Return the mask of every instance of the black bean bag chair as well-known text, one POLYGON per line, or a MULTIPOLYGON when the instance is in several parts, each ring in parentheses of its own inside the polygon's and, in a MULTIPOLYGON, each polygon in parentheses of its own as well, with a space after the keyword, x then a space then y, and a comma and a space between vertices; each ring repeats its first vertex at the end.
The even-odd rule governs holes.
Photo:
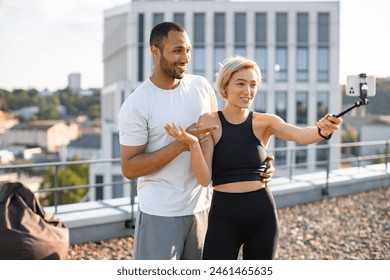
POLYGON ((69 246, 69 230, 64 226, 62 222, 53 215, 46 214, 39 201, 32 191, 19 182, 7 183, 0 185, 0 259, 5 260, 12 260, 23 259, 27 260, 52 259, 67 259, 69 246))

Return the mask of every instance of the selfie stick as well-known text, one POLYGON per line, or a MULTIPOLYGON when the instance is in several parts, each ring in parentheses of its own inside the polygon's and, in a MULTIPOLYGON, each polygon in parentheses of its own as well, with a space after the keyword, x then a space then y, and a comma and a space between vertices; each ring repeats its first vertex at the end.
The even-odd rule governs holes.
POLYGON ((365 80, 367 76, 365 73, 362 73, 358 75, 361 81, 360 83, 359 84, 360 100, 356 101, 354 105, 346 109, 340 113, 334 116, 338 118, 342 116, 353 109, 361 106, 362 105, 367 105, 369 102, 367 96, 368 91, 368 87, 366 82, 365 80), (363 83, 362 81, 363 79, 364 81, 363 83))

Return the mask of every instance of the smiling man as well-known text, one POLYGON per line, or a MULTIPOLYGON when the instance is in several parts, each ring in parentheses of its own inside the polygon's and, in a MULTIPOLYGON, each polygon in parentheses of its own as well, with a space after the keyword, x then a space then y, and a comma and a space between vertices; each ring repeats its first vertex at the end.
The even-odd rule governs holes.
POLYGON ((165 132, 164 123, 177 123, 185 127, 202 142, 207 141, 209 131, 214 128, 195 129, 200 127, 196 122, 202 113, 217 111, 217 103, 214 90, 204 77, 184 73, 191 58, 191 43, 183 27, 173 22, 164 22, 151 29, 150 46, 154 61, 154 70, 150 78, 143 82, 124 102, 118 114, 118 126, 120 134, 121 163, 123 175, 130 179, 140 177, 138 181, 138 190, 139 208, 135 231, 134 259, 201 259, 210 203, 210 189, 201 186, 192 173, 188 145, 174 139, 165 132))

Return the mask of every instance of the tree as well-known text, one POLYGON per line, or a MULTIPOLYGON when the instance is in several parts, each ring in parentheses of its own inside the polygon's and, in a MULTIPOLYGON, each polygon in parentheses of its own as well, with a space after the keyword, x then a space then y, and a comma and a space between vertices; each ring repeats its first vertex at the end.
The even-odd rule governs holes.
MULTIPOLYGON (((80 186, 88 184, 88 164, 76 164, 67 166, 58 170, 58 188, 73 186, 80 186)), ((88 192, 88 189, 80 188, 81 189, 69 190, 58 190, 58 205, 65 204, 76 203, 81 201, 85 196, 88 192)), ((55 168, 53 167, 44 174, 44 180, 42 184, 42 188, 54 188, 54 184, 55 168)), ((50 192, 45 196, 41 199, 41 204, 45 206, 54 205, 54 192, 50 192)), ((71 160, 79 160, 76 157, 71 160)))

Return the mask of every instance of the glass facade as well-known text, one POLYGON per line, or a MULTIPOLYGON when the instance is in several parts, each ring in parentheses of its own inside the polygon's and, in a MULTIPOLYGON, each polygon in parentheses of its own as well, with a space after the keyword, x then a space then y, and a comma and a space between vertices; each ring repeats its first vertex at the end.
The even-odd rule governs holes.
POLYGON ((123 177, 120 175, 113 175, 112 178, 112 184, 113 182, 112 189, 112 197, 115 198, 119 198, 123 197, 123 177))
POLYGON ((276 56, 275 63, 276 61, 275 68, 275 77, 276 81, 283 82, 287 81, 288 69, 287 70, 288 64, 288 60, 287 47, 277 47, 276 52, 276 56))
POLYGON ((206 71, 205 66, 206 59, 205 56, 205 13, 194 13, 194 32, 193 47, 192 56, 193 74, 200 75, 204 76, 206 71))
MULTIPOLYGON (((215 13, 214 16, 214 56, 213 70, 214 70, 213 74, 216 74, 219 70, 220 63, 226 58, 226 25, 225 20, 226 17, 224 13, 215 13)), ((213 75, 213 79, 215 80, 216 75, 213 75)))
POLYGON ((317 92, 317 120, 321 119, 325 114, 329 112, 329 93, 326 91, 321 91, 317 92))
POLYGON ((246 13, 235 13, 234 18, 234 48, 235 46, 234 53, 237 55, 246 56, 246 40, 246 13))
POLYGON ((262 80, 265 81, 267 80, 267 14, 265 13, 256 13, 255 18, 255 59, 259 66, 261 71, 262 76, 262 80))
POLYGON ((275 110, 275 114, 282 118, 283 120, 287 121, 287 105, 288 107, 287 98, 287 92, 283 91, 277 91, 276 93, 275 110))
POLYGON ((318 47, 317 66, 317 81, 320 82, 328 82, 329 80, 329 49, 326 47, 320 47, 319 49, 318 47))
POLYGON ((288 73, 288 50, 287 45, 288 39, 287 13, 276 13, 276 49, 275 66, 274 71, 275 69, 275 80, 283 82, 287 81, 288 73))
POLYGON ((330 35, 329 28, 329 13, 318 13, 317 32, 317 41, 318 45, 317 56, 317 82, 329 82, 329 69, 330 65, 329 50, 329 43, 330 45, 329 39, 330 35))
POLYGON ((174 13, 173 17, 174 21, 175 22, 183 26, 184 28, 185 26, 185 18, 184 13, 174 13))
MULTIPOLYGON (((298 164, 305 164, 307 161, 307 149, 305 149, 303 145, 298 145, 296 146, 303 149, 298 149, 295 153, 295 163, 298 164)), ((303 167, 305 166, 300 166, 303 167)))
POLYGON ((309 50, 308 17, 308 13, 298 13, 297 16, 296 29, 297 27, 297 36, 296 38, 297 46, 296 69, 296 81, 301 82, 308 82, 309 66, 309 50))
POLYGON ((162 13, 153 13, 153 26, 154 26, 164 21, 164 14, 162 13))
POLYGON ((298 91, 296 94, 296 124, 305 124, 305 126, 308 122, 308 92, 304 91, 298 91))
MULTIPOLYGON (((278 166, 282 166, 287 164, 287 151, 283 150, 276 150, 275 153, 275 165, 278 166)), ((278 138, 275 137, 275 147, 276 149, 281 148, 286 148, 287 146, 287 142, 278 138)))
POLYGON ((144 80, 144 74, 143 76, 144 70, 144 48, 145 50, 144 41, 144 31, 145 27, 144 18, 144 14, 139 14, 138 17, 138 65, 138 73, 137 80, 140 82, 144 80))
POLYGON ((253 105, 253 110, 257 112, 265 113, 267 110, 267 95, 266 91, 258 91, 255 98, 253 105))

